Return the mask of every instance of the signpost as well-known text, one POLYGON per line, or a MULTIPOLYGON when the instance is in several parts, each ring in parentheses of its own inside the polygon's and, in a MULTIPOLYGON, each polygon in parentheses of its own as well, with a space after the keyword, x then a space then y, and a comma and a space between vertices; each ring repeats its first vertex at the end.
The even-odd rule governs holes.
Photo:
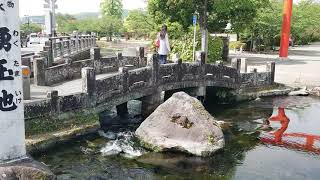
POLYGON ((193 15, 193 21, 194 31, 193 46, 193 61, 195 61, 195 56, 196 42, 196 31, 197 19, 197 15, 193 15))
POLYGON ((24 118, 22 81, 21 66, 20 30, 19 7, 19 0, 0 0, 0 73, 0 163, 10 160, 14 160, 26 157, 25 138, 25 133, 24 118))

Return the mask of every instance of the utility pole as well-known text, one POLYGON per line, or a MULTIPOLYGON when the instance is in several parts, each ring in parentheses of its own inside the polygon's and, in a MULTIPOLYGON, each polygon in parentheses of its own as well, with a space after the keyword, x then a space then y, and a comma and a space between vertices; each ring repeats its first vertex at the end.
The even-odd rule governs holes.
POLYGON ((55 12, 58 7, 56 3, 58 1, 56 0, 45 0, 44 8, 49 10, 51 13, 48 14, 51 14, 50 17, 46 17, 49 18, 50 18, 50 23, 46 25, 50 25, 51 26, 50 30, 51 28, 51 33, 50 33, 52 37, 56 36, 56 23, 55 12))

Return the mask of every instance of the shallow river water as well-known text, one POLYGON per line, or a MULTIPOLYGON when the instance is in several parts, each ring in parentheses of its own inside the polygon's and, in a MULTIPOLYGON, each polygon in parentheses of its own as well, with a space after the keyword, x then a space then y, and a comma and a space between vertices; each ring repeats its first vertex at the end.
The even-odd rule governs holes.
POLYGON ((97 137, 88 137, 75 142, 63 145, 43 154, 37 155, 36 159, 46 164, 58 175, 58 179, 158 179, 242 179, 246 180, 265 179, 275 180, 279 179, 298 180, 320 179, 320 99, 308 97, 279 97, 277 98, 268 98, 236 105, 207 105, 207 109, 216 119, 234 123, 232 127, 225 132, 226 146, 224 150, 208 158, 200 158, 184 154, 172 153, 151 153, 144 150, 137 144, 132 136, 133 128, 122 130, 115 135, 119 137, 115 142, 107 139, 115 134, 102 133, 97 137), (277 121, 271 121, 272 130, 266 131, 257 130, 263 121, 270 117, 278 114, 278 107, 284 107, 286 115, 290 120, 285 123, 277 121), (112 146, 120 146, 119 152, 109 151, 112 146))

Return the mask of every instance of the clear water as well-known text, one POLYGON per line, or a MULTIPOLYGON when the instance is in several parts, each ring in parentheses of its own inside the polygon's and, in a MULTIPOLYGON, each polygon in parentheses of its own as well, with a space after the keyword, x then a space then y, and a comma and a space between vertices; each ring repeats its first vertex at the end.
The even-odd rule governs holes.
MULTIPOLYGON (((298 180, 320 179, 320 140, 316 140, 320 133, 320 99, 308 97, 284 97, 280 98, 269 98, 247 103, 230 106, 231 105, 207 105, 207 109, 217 119, 232 122, 234 126, 225 132, 226 146, 224 150, 208 158, 201 158, 183 154, 173 153, 149 153, 137 158, 127 158, 122 154, 108 156, 104 156, 101 150, 111 141, 101 137, 89 137, 76 142, 60 146, 49 152, 37 156, 36 159, 46 164, 58 175, 58 179, 178 179, 242 179, 246 180, 265 179, 275 180, 279 179, 298 180), (287 130, 284 133, 281 142, 272 142, 274 136, 272 133, 278 130, 282 125, 278 122, 272 122, 271 125, 274 129, 269 132, 263 132, 257 130, 263 120, 268 119, 272 114, 276 115, 278 110, 277 106, 282 106, 286 107, 285 113, 290 120, 287 130), (309 137, 313 138, 311 145, 307 146, 307 142, 305 137, 309 137), (271 139, 270 143, 264 143, 260 140, 266 137, 271 139), (298 133, 303 137, 297 137, 293 136, 288 138, 287 135, 298 133)), ((134 128, 124 131, 134 131, 134 128)), ((130 137, 128 141, 133 141, 130 137)))

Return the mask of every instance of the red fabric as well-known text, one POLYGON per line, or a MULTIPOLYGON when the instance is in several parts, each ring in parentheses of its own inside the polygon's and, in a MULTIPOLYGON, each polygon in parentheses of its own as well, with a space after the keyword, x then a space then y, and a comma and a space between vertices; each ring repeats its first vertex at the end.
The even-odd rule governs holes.
POLYGON ((155 45, 158 49, 160 46, 160 40, 158 39, 156 40, 155 41, 155 45))

